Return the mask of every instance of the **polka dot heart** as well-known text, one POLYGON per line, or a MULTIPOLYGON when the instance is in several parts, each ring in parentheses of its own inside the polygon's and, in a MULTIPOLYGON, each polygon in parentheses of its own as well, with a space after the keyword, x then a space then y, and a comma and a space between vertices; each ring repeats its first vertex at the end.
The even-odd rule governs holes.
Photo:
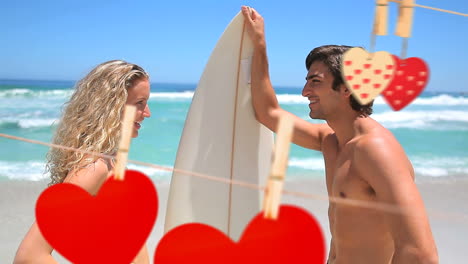
POLYGON ((413 101, 424 89, 429 79, 429 69, 426 63, 422 59, 415 57, 408 58, 401 61, 397 56, 393 56, 397 64, 395 77, 385 90, 381 93, 386 102, 391 106, 394 111, 399 111, 413 101))
POLYGON ((381 51, 373 53, 369 53, 361 48, 351 48, 343 56, 342 70, 343 78, 352 94, 361 105, 364 105, 369 103, 383 91, 393 79, 396 66, 391 54, 385 51, 381 51))

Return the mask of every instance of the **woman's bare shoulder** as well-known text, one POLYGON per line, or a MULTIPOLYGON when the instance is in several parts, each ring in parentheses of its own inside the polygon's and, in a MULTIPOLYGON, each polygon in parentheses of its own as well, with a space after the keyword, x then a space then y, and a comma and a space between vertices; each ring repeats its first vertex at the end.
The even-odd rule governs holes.
POLYGON ((78 185, 92 194, 96 194, 99 189, 104 182, 110 175, 112 172, 112 163, 109 159, 100 158, 95 161, 87 165, 71 171, 68 174, 63 183, 69 183, 78 185))

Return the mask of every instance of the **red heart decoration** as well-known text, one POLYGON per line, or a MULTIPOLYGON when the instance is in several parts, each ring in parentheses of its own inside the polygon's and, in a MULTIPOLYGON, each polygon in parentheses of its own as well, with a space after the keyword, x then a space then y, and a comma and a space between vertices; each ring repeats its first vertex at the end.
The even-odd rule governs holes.
POLYGON ((86 191, 78 186, 67 183, 54 185, 46 189, 39 197, 36 204, 36 216, 39 229, 47 241, 62 255, 73 263, 117 263, 128 264, 133 260, 146 241, 156 220, 158 205, 157 193, 154 185, 148 177, 138 171, 126 170, 125 180, 115 180, 113 176, 106 180, 96 196, 92 196, 86 191))
POLYGON ((301 208, 290 206, 281 206, 277 220, 264 219, 262 212, 252 219, 237 243, 232 240, 219 230, 204 224, 194 223, 184 224, 173 229, 162 238, 157 247, 154 257, 154 263, 162 264, 169 263, 201 263, 205 264, 232 263, 247 263, 325 263, 325 246, 323 233, 316 219, 301 208))
POLYGON ((386 101, 392 108, 395 111, 399 111, 413 101, 423 90, 427 84, 429 77, 429 69, 426 63, 422 59, 415 57, 408 58, 401 61, 397 56, 393 55, 393 57, 397 65, 394 78, 387 87, 381 94, 386 101))

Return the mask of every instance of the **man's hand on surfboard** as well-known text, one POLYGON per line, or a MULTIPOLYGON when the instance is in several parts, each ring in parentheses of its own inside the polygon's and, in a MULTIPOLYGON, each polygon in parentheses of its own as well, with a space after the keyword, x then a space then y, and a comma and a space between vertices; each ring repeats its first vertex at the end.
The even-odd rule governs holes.
POLYGON ((265 47, 266 44, 264 34, 264 21, 262 16, 254 9, 250 7, 246 6, 242 6, 242 8, 241 9, 245 19, 245 25, 248 33, 253 42, 254 46, 256 47, 260 46, 265 47))

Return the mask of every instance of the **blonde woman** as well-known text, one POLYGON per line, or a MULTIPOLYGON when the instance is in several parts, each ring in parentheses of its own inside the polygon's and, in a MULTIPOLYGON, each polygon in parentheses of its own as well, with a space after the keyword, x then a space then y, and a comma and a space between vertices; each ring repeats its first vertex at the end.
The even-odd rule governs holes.
MULTIPOLYGON (((101 64, 94 68, 89 74, 76 84, 76 88, 71 98, 65 107, 63 115, 56 130, 53 143, 78 149, 112 155, 116 153, 120 136, 121 121, 123 117, 123 109, 126 104, 136 106, 137 111, 133 128, 132 137, 136 137, 144 119, 150 117, 150 110, 147 104, 150 93, 149 76, 140 66, 119 60, 113 60, 101 64)), ((113 160, 95 157, 78 152, 52 148, 48 154, 47 159, 47 169, 50 173, 51 179, 50 185, 65 182, 75 184, 95 195, 106 179, 113 173, 113 160)), ((53 248, 49 245, 40 232, 36 223, 34 223, 20 245, 15 257, 14 263, 57 263, 51 255, 53 248)), ((149 263, 149 256, 145 245, 135 258, 134 263, 149 263)))

